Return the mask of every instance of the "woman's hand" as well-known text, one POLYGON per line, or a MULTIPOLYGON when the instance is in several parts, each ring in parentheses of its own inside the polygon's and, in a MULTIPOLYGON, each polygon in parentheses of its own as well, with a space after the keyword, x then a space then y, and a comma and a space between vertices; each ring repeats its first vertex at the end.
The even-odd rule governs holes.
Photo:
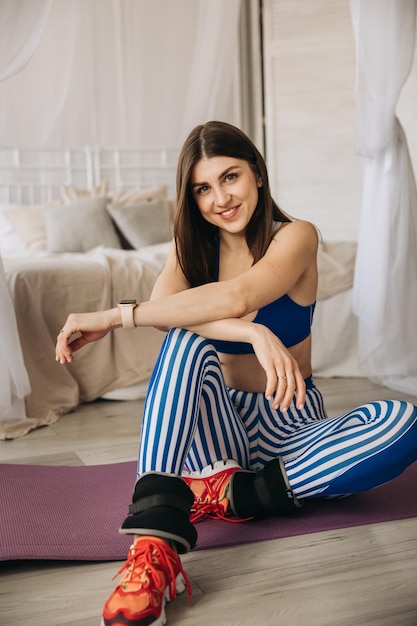
POLYGON ((269 329, 262 325, 258 324, 253 324, 254 328, 254 336, 251 342, 256 356, 259 362, 266 374, 267 381, 265 393, 267 399, 272 398, 272 407, 275 409, 280 408, 281 411, 286 411, 292 403, 295 393, 296 399, 296 405, 298 409, 302 409, 305 401, 305 382, 296 360, 284 345, 269 329))
POLYGON ((57 338, 56 349, 56 360, 62 364, 73 363, 73 353, 89 343, 96 341, 107 335, 109 331, 120 326, 120 314, 117 308, 108 310, 90 313, 70 314, 67 319, 57 338), (77 337, 71 341, 70 340, 75 333, 77 337))

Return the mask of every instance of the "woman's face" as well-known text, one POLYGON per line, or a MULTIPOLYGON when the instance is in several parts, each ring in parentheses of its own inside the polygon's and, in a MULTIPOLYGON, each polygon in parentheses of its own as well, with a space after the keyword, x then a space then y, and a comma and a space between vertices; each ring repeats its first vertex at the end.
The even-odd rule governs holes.
POLYGON ((231 157, 219 156, 218 157, 204 158, 197 162, 193 169, 190 183, 195 200, 202 215, 207 221, 225 231, 235 234, 240 234, 244 232, 255 210, 258 200, 258 189, 261 185, 261 179, 256 176, 247 161, 231 157))

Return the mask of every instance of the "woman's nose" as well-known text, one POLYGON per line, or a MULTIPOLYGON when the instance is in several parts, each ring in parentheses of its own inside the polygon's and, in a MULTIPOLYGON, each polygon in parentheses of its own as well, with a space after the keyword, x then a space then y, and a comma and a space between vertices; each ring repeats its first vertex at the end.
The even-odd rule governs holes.
POLYGON ((220 187, 219 187, 214 190, 215 192, 215 201, 216 205, 220 207, 224 207, 227 206, 230 201, 231 197, 231 194, 227 192, 224 188, 220 187))

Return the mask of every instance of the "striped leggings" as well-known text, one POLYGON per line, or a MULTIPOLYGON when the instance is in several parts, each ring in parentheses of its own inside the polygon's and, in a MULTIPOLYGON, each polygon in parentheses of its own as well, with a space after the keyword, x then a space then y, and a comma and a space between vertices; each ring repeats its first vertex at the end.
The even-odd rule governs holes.
POLYGON ((370 489, 396 477, 417 458, 417 407, 410 403, 401 401, 373 401, 337 417, 327 418, 321 394, 310 378, 305 381, 307 389, 305 407, 298 411, 294 402, 286 412, 272 409, 264 394, 239 391, 226 387, 217 353, 210 341, 184 329, 173 329, 168 333, 153 371, 145 404, 139 453, 138 476, 148 471, 158 471, 180 475, 184 472, 198 470, 218 460, 233 459, 245 469, 259 470, 278 455, 283 458, 291 487, 297 497, 334 497, 370 489))

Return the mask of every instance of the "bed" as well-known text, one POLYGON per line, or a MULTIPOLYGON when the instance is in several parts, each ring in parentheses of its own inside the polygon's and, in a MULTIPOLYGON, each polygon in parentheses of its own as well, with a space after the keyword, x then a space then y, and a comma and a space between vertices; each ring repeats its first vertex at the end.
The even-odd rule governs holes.
MULTIPOLYGON (((165 148, 145 151, 136 150, 79 148, 81 149, 40 151, 0 150, 0 246, 7 284, 12 298, 24 361, 32 390, 25 398, 26 414, 23 419, 0 423, 0 438, 13 438, 41 425, 50 424, 82 403, 101 398, 127 400, 143 397, 153 365, 163 340, 163 333, 151 328, 111 333, 101 341, 80 351, 72 365, 63 367, 53 360, 56 335, 70 312, 109 308, 122 298, 131 297, 146 300, 165 261, 172 232, 173 204, 176 152, 165 148)), ((354 242, 321 242, 319 254, 319 296, 313 328, 313 366, 317 376, 360 376, 356 359, 357 325, 351 310, 353 271, 356 247, 354 242)))

